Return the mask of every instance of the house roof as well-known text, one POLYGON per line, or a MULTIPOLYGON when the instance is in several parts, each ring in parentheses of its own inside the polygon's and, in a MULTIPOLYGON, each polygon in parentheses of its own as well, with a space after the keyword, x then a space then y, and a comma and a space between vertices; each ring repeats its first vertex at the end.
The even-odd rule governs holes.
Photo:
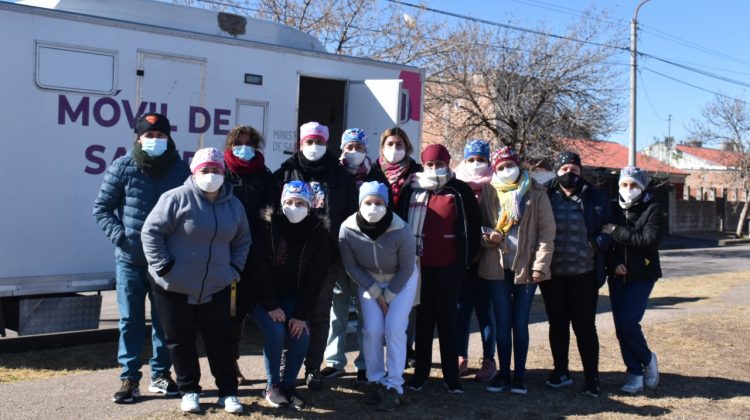
POLYGON ((733 152, 716 149, 707 148, 682 145, 676 145, 677 150, 691 155, 719 166, 731 167, 739 164, 741 154, 737 152, 733 152))
MULTIPOLYGON (((581 158, 583 166, 590 167, 598 167, 616 170, 619 170, 628 165, 628 148, 621 144, 615 142, 584 139, 575 139, 567 138, 562 140, 563 146, 567 149, 575 152, 579 154, 581 158)), ((637 166, 641 168, 653 173, 666 173, 680 175, 688 175, 688 172, 683 171, 658 160, 636 152, 636 156, 637 166)))

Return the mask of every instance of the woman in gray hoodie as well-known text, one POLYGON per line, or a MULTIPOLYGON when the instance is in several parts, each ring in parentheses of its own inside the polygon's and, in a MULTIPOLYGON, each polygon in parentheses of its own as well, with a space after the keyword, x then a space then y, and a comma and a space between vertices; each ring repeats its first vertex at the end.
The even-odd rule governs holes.
POLYGON ((224 185, 224 165, 222 152, 213 148, 197 150, 190 167, 193 174, 182 185, 163 194, 146 220, 141 233, 144 251, 152 280, 153 299, 164 329, 167 346, 174 363, 178 388, 182 396, 181 410, 188 412, 199 412, 200 374, 196 344, 196 330, 200 330, 211 370, 218 388, 218 405, 231 413, 242 413, 243 408, 237 397, 238 382, 235 373, 233 350, 233 331, 231 321, 231 291, 233 281, 239 280, 251 243, 250 230, 243 206, 233 194, 231 185, 224 185))
POLYGON ((388 208, 389 189, 386 185, 373 181, 362 183, 359 194, 359 211, 345 220, 339 232, 339 246, 343 265, 349 275, 359 287, 359 295, 364 320, 363 339, 363 349, 367 371, 367 378, 371 386, 366 395, 366 404, 380 404, 379 410, 392 411, 398 407, 403 390, 403 372, 406 360, 406 331, 409 315, 416 295, 418 271, 416 267, 416 241, 408 225, 388 208), (385 340, 387 354, 384 361, 383 344, 385 340))

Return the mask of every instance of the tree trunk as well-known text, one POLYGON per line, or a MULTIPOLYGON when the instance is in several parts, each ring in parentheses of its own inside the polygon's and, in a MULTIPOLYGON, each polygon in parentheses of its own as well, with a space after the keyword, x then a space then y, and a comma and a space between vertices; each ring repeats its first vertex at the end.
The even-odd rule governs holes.
POLYGON ((740 213, 738 224, 735 234, 737 238, 742 238, 746 220, 748 216, 748 212, 750 211, 750 196, 748 196, 745 201, 741 212, 740 213))

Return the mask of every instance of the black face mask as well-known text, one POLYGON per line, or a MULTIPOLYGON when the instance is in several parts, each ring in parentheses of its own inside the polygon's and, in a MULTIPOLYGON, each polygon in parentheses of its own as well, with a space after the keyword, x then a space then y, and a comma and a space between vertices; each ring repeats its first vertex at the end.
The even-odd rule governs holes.
POLYGON ((568 189, 576 188, 580 183, 581 177, 573 172, 567 172, 556 177, 560 185, 565 188, 568 189))

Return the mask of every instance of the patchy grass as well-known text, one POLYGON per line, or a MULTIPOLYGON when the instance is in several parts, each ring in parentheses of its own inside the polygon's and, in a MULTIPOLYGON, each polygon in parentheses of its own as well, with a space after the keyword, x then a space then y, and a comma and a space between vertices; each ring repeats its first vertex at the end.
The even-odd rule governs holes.
MULTIPOLYGON (((420 393, 406 391, 407 402, 389 417, 406 419, 419 418, 554 418, 567 417, 630 418, 646 416, 664 416, 674 418, 746 418, 750 408, 750 361, 745 355, 750 339, 750 271, 658 281, 644 325, 644 331, 653 350, 658 354, 662 373, 659 388, 642 395, 628 396, 618 393, 626 377, 605 296, 598 316, 602 393, 598 399, 579 397, 577 391, 583 378, 575 344, 571 342, 570 366, 576 383, 573 387, 559 390, 547 389, 544 384, 551 362, 546 323, 540 317, 541 298, 537 297, 532 314, 531 343, 527 364, 529 395, 493 394, 484 391, 484 385, 469 379, 464 379, 465 395, 448 395, 441 385, 439 369, 432 369, 432 379, 420 393)), ((356 387, 352 375, 333 381, 333 389, 322 393, 311 393, 302 387, 301 392, 311 407, 302 411, 269 408, 261 398, 262 372, 258 357, 243 356, 244 368, 256 382, 253 386, 241 388, 240 395, 247 412, 245 416, 256 419, 272 416, 286 418, 380 418, 384 416, 362 402, 362 390, 356 387)), ((101 345, 0 356, 0 382, 27 380, 116 367, 115 356, 116 344, 101 345)), ((200 417, 179 412, 179 400, 173 400, 167 409, 146 417, 152 419, 193 418, 235 419, 214 405, 216 391, 210 386, 203 400, 204 413, 200 417)), ((252 336, 243 341, 243 354, 259 354, 259 339, 256 329, 249 327, 252 336)), ((475 356, 480 347, 474 336, 470 349, 475 356)))

